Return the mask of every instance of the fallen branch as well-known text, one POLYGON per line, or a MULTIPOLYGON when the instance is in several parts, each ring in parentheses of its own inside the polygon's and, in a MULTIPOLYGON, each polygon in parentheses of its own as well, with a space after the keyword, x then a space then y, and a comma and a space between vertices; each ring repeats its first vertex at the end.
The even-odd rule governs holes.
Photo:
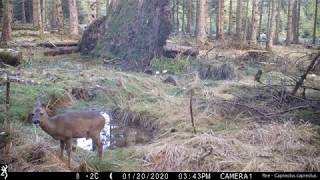
POLYGON ((196 131, 194 120, 193 109, 192 103, 193 105, 193 92, 194 94, 193 90, 191 90, 190 95, 190 102, 189 106, 190 110, 191 121, 193 129, 194 134, 198 133, 196 131))
POLYGON ((291 94, 294 95, 296 94, 299 88, 303 85, 304 81, 309 73, 314 67, 314 66, 316 63, 316 62, 320 57, 320 53, 318 53, 313 60, 312 60, 305 73, 301 76, 299 81, 297 81, 295 86, 291 94))
POLYGON ((276 115, 280 115, 293 111, 302 109, 306 109, 312 107, 310 105, 307 105, 303 106, 299 106, 291 108, 288 109, 280 112, 272 113, 266 115, 266 117, 275 116, 276 115))
POLYGON ((265 114, 261 112, 257 109, 253 107, 247 105, 234 102, 230 102, 226 100, 223 100, 224 103, 229 103, 227 104, 242 106, 247 108, 253 110, 262 116, 267 116, 265 114))

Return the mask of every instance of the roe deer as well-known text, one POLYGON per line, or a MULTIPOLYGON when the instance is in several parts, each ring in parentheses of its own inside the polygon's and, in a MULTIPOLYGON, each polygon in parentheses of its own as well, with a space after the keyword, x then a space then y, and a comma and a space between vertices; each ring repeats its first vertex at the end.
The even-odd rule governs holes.
POLYGON ((32 119, 32 123, 40 127, 47 133, 57 140, 60 140, 60 157, 62 160, 64 150, 65 148, 68 156, 68 166, 70 169, 70 164, 71 148, 72 138, 92 138, 93 142, 97 145, 99 158, 101 161, 103 148, 100 138, 100 132, 104 127, 105 123, 105 119, 99 112, 91 111, 86 111, 70 112, 62 114, 57 115, 52 117, 49 117, 46 110, 42 105, 38 97, 33 108, 32 119))

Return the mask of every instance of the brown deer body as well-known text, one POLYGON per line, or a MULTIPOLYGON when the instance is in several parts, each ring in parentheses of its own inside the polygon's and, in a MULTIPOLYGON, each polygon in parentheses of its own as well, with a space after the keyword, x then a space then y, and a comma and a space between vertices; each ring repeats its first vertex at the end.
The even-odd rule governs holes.
POLYGON ((37 125, 40 125, 41 128, 55 139, 60 141, 60 157, 63 158, 63 152, 65 148, 68 156, 68 165, 70 168, 71 152, 71 144, 73 138, 92 138, 93 142, 97 145, 99 158, 101 161, 103 148, 100 138, 100 133, 103 128, 105 124, 105 120, 103 116, 99 112, 91 111, 84 111, 70 112, 58 115, 53 117, 49 117, 45 108, 43 108, 39 99, 35 102, 32 117, 32 122, 37 125))

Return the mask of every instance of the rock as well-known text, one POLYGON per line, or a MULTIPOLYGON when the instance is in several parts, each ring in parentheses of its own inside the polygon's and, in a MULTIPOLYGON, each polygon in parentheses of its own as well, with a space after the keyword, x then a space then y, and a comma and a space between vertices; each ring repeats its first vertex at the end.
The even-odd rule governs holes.
POLYGON ((163 79, 163 83, 171 84, 175 86, 177 86, 177 80, 172 76, 168 76, 164 81, 163 79))

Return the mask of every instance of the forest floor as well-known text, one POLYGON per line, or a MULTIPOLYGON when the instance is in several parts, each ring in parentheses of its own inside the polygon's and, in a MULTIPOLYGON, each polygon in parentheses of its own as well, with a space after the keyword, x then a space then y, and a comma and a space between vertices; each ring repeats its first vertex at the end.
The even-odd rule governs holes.
MULTIPOLYGON (((311 90, 306 91, 307 100, 292 97, 288 95, 290 88, 283 90, 281 94, 268 87, 255 82, 253 78, 258 69, 263 69, 262 82, 276 84, 290 81, 289 77, 301 73, 297 67, 304 64, 295 62, 298 56, 314 51, 298 45, 289 47, 277 46, 272 53, 263 53, 252 59, 246 49, 240 50, 222 45, 216 47, 206 55, 207 50, 202 50, 198 58, 178 57, 174 59, 155 58, 152 63, 153 68, 159 71, 168 70, 175 73, 174 77, 177 81, 177 86, 162 82, 169 74, 150 75, 143 73, 120 71, 104 64, 103 60, 77 54, 43 57, 44 48, 17 48, 23 52, 24 62, 17 68, 12 67, 7 70, 24 78, 39 82, 39 85, 23 84, 13 84, 11 88, 11 106, 8 113, 1 113, 1 119, 8 118, 1 128, 9 134, 0 151, 0 162, 9 163, 9 171, 320 171, 320 113, 311 108, 282 112, 298 106, 304 106, 308 103, 319 103, 320 95, 311 90), (116 108, 124 118, 139 121, 139 125, 153 132, 153 137, 142 142, 134 138, 123 147, 104 150, 104 160, 98 161, 95 152, 89 152, 78 148, 72 155, 72 169, 66 167, 66 160, 59 159, 59 143, 40 129, 33 128, 29 117, 35 97, 40 95, 53 114, 70 109, 82 109, 95 108, 113 112, 116 108), (230 80, 201 80, 194 69, 204 62, 210 64, 226 63, 233 67, 235 77, 230 80), (193 102, 193 114, 197 133, 194 135, 190 117, 190 91, 194 91, 193 102)), ((307 84, 316 85, 320 83, 320 76, 313 75, 307 78, 307 84)), ((5 94, 5 86, 0 86, 0 102, 4 102, 5 94)), ((173 42, 182 42, 174 38, 173 42)), ((208 44, 209 49, 215 44, 208 44)))

